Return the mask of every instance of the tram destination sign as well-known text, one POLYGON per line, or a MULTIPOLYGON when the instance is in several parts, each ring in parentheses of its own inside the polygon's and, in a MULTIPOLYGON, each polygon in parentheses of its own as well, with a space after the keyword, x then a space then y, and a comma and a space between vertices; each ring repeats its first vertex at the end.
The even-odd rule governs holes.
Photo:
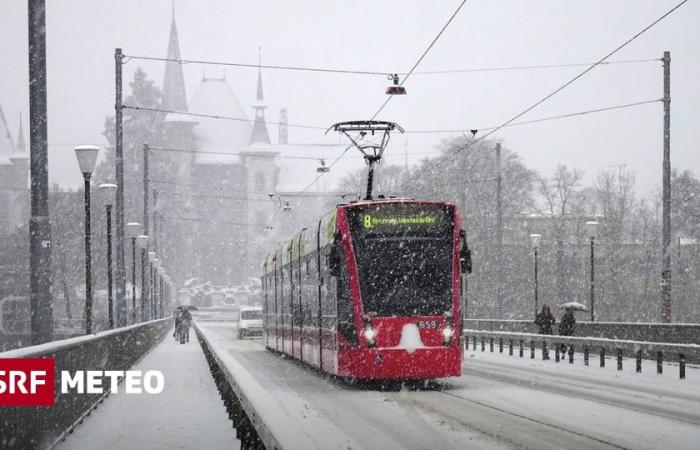
POLYGON ((423 235, 434 235, 444 233, 449 233, 453 222, 453 208, 447 205, 435 204, 389 204, 385 205, 375 205, 352 208, 348 210, 352 233, 360 234, 404 235, 408 234, 423 235))

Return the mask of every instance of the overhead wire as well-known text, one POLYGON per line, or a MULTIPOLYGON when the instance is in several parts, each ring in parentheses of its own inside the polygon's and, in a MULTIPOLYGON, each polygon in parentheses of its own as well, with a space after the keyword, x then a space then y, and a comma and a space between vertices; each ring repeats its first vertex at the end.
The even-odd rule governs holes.
MULTIPOLYGON (((149 147, 149 150, 180 153, 199 154, 206 154, 230 156, 247 156, 253 158, 281 159, 304 160, 313 160, 318 161, 324 158, 321 156, 314 157, 310 156, 295 156, 285 155, 263 154, 252 154, 244 152, 229 152, 217 151, 191 150, 178 148, 162 147, 149 147)), ((340 144, 335 145, 340 147, 340 144)))
MULTIPOLYGON (((410 72, 376 71, 314 67, 279 65, 265 65, 220 61, 164 58, 147 56, 124 55, 125 64, 132 59, 139 60, 146 60, 166 62, 174 62, 182 65, 195 64, 249 68, 257 69, 295 71, 378 76, 384 77, 390 74, 396 74, 400 76, 406 76, 410 72)), ((412 75, 431 75, 486 72, 503 71, 511 71, 564 68, 590 65, 594 62, 582 62, 578 63, 544 64, 488 67, 418 71, 413 72, 412 75)), ((601 65, 633 64, 659 61, 659 58, 640 59, 607 61, 601 65)))
MULTIPOLYGON (((466 4, 467 0, 463 0, 450 17, 419 58, 408 73, 402 79, 399 85, 400 88, 433 47, 457 14, 462 8, 466 4)), ((329 168, 330 168, 334 165, 347 154, 348 150, 354 146, 352 142, 333 162, 329 168)), ((370 120, 374 120, 387 104, 391 100, 392 96, 389 96, 374 114, 370 120)), ((320 173, 302 192, 306 191, 314 185, 325 173, 320 173)))
MULTIPOLYGON (((188 116, 236 121, 245 122, 250 124, 252 121, 246 118, 209 114, 164 109, 131 105, 122 105, 122 109, 127 109, 143 111, 178 114, 188 116)), ((274 125, 285 125, 290 127, 312 129, 325 130, 325 127, 292 123, 274 122, 266 122, 267 124, 274 125)))
POLYGON ((600 65, 610 57, 621 50, 675 11, 689 0, 683 0, 658 18, 621 44, 594 63, 559 87, 536 102, 500 125, 494 128, 480 137, 461 147, 453 151, 457 153, 483 140, 494 133, 510 124, 562 91, 592 70, 600 65))
MULTIPOLYGON (((469 0, 462 0, 462 1, 438 33, 410 70, 402 78, 398 86, 402 87, 414 71, 433 47, 456 16, 466 3, 469 0)), ((389 96, 375 113, 370 120, 374 120, 377 116, 391 100, 394 96, 389 96)))
MULTIPOLYGON (((524 125, 579 116, 615 110, 628 108, 655 103, 662 101, 664 99, 656 99, 598 108, 594 109, 538 118, 534 119, 510 123, 504 126, 499 127, 504 128, 524 125)), ((443 133, 462 133, 474 131, 484 131, 495 130, 499 128, 498 126, 491 126, 493 127, 462 129, 443 129, 407 130, 406 134, 420 134, 443 133)))

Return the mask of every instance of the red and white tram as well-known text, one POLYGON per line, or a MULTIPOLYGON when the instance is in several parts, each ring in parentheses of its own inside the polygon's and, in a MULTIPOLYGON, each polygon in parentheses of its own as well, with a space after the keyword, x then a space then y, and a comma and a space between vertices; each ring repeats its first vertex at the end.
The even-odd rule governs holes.
POLYGON ((305 228, 296 236, 267 257, 263 265, 264 325, 264 342, 268 349, 286 354, 331 374, 356 379, 429 379, 461 375, 462 352, 461 341, 461 276, 471 270, 470 257, 456 205, 442 202, 389 199, 358 202, 339 206, 309 228, 305 228))

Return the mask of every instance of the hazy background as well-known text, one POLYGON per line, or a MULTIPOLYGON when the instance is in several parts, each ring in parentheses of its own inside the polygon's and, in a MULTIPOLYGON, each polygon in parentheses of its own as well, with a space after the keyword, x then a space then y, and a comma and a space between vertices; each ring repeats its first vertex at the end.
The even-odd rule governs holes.
MULTIPOLYGON (((266 1, 180 0, 175 3, 182 58, 257 63, 258 45, 262 47, 263 63, 398 72, 408 71, 460 2, 456 1, 266 1)), ((171 0, 47 0, 47 13, 50 180, 64 185, 77 186, 82 182, 71 146, 80 143, 105 143, 102 133, 105 117, 114 113, 114 47, 122 47, 125 54, 165 57, 171 17, 171 0)), ((679 1, 675 0, 569 0, 503 1, 470 0, 420 66, 418 71, 584 62, 594 61, 622 43, 679 1)), ((637 176, 637 189, 644 195, 660 185, 662 148, 662 103, 502 130, 496 136, 521 155, 526 165, 548 175, 560 162, 585 171, 587 182, 607 165, 625 163, 637 176)), ((500 124, 584 69, 572 68, 415 76, 407 81, 408 96, 393 99, 378 118, 397 122, 406 129, 481 128, 500 124)), ((664 49, 672 52, 672 166, 699 172, 700 154, 694 146, 700 136, 696 121, 700 97, 699 4, 691 1, 615 56, 613 60, 660 58, 664 49)), ((343 120, 370 118, 385 99, 384 90, 388 83, 384 77, 265 70, 263 74, 268 121, 276 121, 279 108, 288 107, 290 122, 324 126, 343 120)), ((524 118, 529 119, 662 97, 661 62, 599 67, 524 118)), ((0 102, 15 134, 21 110, 28 128, 27 9, 25 0, 0 0, 0 102)), ((396 136, 389 149, 390 162, 403 163, 406 147, 410 164, 418 161, 447 135, 417 135, 396 136)), ((227 67, 225 75, 251 118, 256 70, 227 67)), ((184 68, 189 98, 203 75, 220 76, 223 68, 189 65, 184 68)), ((131 60, 124 68, 125 85, 139 64, 161 86, 164 63, 131 60)), ((322 141, 322 133, 291 128, 291 142, 322 141)), ((269 129, 276 140, 276 126, 269 129)))

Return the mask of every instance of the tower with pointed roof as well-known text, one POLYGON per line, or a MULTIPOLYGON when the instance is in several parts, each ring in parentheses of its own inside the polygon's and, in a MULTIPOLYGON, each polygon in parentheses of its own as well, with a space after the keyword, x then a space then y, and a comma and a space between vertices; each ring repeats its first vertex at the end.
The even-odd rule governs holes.
POLYGON ((278 169, 275 157, 279 154, 272 146, 265 119, 265 110, 267 106, 264 100, 260 51, 259 47, 259 62, 257 82, 256 102, 253 106, 255 113, 251 135, 247 150, 242 154, 246 172, 247 195, 254 200, 248 202, 247 213, 248 232, 250 236, 255 236, 263 229, 270 224, 274 211, 273 202, 254 201, 259 199, 263 199, 275 191, 278 169))
POLYGON ((175 7, 173 1, 170 33, 167 54, 167 59, 163 84, 162 95, 162 103, 163 109, 181 111, 187 111, 187 97, 182 66, 178 61, 181 59, 180 49, 177 28, 175 18, 175 7))
POLYGON ((9 235, 25 222, 29 212, 29 156, 26 151, 26 146, 20 117, 18 140, 14 140, 2 108, 0 106, 0 236, 9 235))
MULTIPOLYGON (((167 114, 164 119, 164 141, 149 144, 178 149, 192 149, 194 145, 193 129, 197 123, 193 117, 176 113, 188 111, 187 95, 182 65, 178 62, 181 58, 175 12, 175 1, 172 5, 170 30, 162 89, 161 109, 178 112, 167 114)), ((192 200, 188 195, 191 191, 192 177, 193 154, 181 152, 170 152, 151 159, 149 178, 179 183, 178 192, 184 195, 176 196, 160 195, 158 202, 160 211, 178 211, 178 216, 191 217, 193 209, 192 200)), ((191 253, 191 241, 187 239, 174 239, 171 246, 162 246, 160 258, 167 262, 176 277, 190 275, 185 273, 189 268, 182 264, 181 255, 191 253)), ((175 236, 188 236, 192 234, 192 223, 184 221, 162 220, 159 223, 159 233, 175 236)), ((152 185, 157 189, 163 188, 158 185, 152 185)), ((152 230, 146 232, 151 234, 152 230)))

